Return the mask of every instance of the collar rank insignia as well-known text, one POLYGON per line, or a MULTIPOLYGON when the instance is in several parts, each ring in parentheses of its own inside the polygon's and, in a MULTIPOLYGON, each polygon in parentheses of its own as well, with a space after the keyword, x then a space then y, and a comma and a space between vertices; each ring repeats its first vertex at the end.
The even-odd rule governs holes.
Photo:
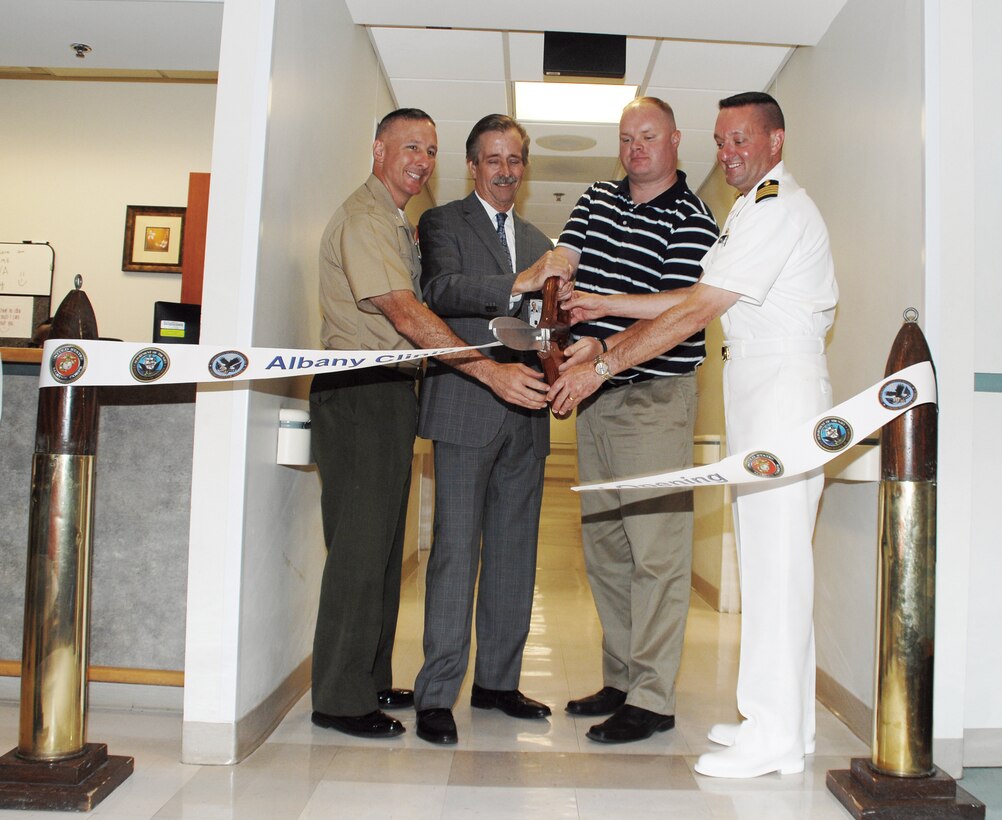
POLYGON ((764 181, 757 187, 755 201, 757 203, 765 199, 777 197, 779 190, 779 180, 770 179, 764 181))

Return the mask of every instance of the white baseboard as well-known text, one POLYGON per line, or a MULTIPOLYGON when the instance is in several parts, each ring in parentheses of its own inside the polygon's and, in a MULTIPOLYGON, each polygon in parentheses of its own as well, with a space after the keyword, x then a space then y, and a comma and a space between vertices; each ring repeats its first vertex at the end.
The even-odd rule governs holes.
POLYGON ((181 762, 191 764, 228 765, 238 763, 249 755, 260 746, 310 687, 312 658, 311 654, 263 701, 235 723, 212 723, 183 721, 181 762))

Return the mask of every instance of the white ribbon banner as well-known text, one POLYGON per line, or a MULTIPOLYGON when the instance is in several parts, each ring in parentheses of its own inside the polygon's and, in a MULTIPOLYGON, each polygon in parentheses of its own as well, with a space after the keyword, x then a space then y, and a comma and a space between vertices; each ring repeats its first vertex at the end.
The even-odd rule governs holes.
POLYGON ((761 446, 732 455, 711 465, 660 474, 615 480, 573 487, 574 491, 619 490, 635 488, 690 489, 697 487, 772 481, 809 472, 825 464, 905 411, 919 405, 937 402, 936 380, 931 362, 926 361, 905 368, 805 423, 770 440, 764 440, 761 446))
POLYGON ((124 385, 243 381, 347 371, 417 361, 428 357, 498 346, 500 341, 477 346, 407 350, 321 350, 214 346, 206 345, 158 345, 126 342, 66 339, 52 339, 44 344, 39 387, 78 386, 120 386, 124 385))

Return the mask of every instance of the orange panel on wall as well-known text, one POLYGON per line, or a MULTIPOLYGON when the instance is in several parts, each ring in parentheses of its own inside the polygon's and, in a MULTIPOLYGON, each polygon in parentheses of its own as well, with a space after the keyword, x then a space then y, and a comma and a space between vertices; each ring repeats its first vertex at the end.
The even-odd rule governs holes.
POLYGON ((210 174, 191 172, 189 176, 189 188, 183 240, 181 303, 201 304, 204 264, 210 174))

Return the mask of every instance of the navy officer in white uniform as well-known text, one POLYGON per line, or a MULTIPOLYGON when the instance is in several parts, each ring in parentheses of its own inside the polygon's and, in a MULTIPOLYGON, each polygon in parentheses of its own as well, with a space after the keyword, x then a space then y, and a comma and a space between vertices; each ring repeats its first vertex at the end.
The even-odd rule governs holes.
MULTIPOLYGON (((740 192, 716 244, 705 254, 701 280, 689 289, 644 297, 661 300, 662 314, 607 339, 608 353, 584 338, 567 350, 571 356, 549 394, 554 411, 568 412, 612 375, 669 348, 720 316, 726 341, 723 383, 728 450, 736 453, 827 410, 833 404, 823 344, 833 321, 838 292, 826 226, 816 206, 781 162, 786 129, 780 107, 768 93, 747 92, 721 100, 714 136, 726 181, 740 192)), ((701 755, 694 770, 707 776, 747 778, 774 772, 802 772, 805 753, 813 752, 815 727, 812 537, 824 478, 819 470, 764 487, 757 485, 735 490, 734 514, 739 553, 742 606, 741 649, 736 702, 742 721, 713 725, 708 738, 726 748, 701 755)))

